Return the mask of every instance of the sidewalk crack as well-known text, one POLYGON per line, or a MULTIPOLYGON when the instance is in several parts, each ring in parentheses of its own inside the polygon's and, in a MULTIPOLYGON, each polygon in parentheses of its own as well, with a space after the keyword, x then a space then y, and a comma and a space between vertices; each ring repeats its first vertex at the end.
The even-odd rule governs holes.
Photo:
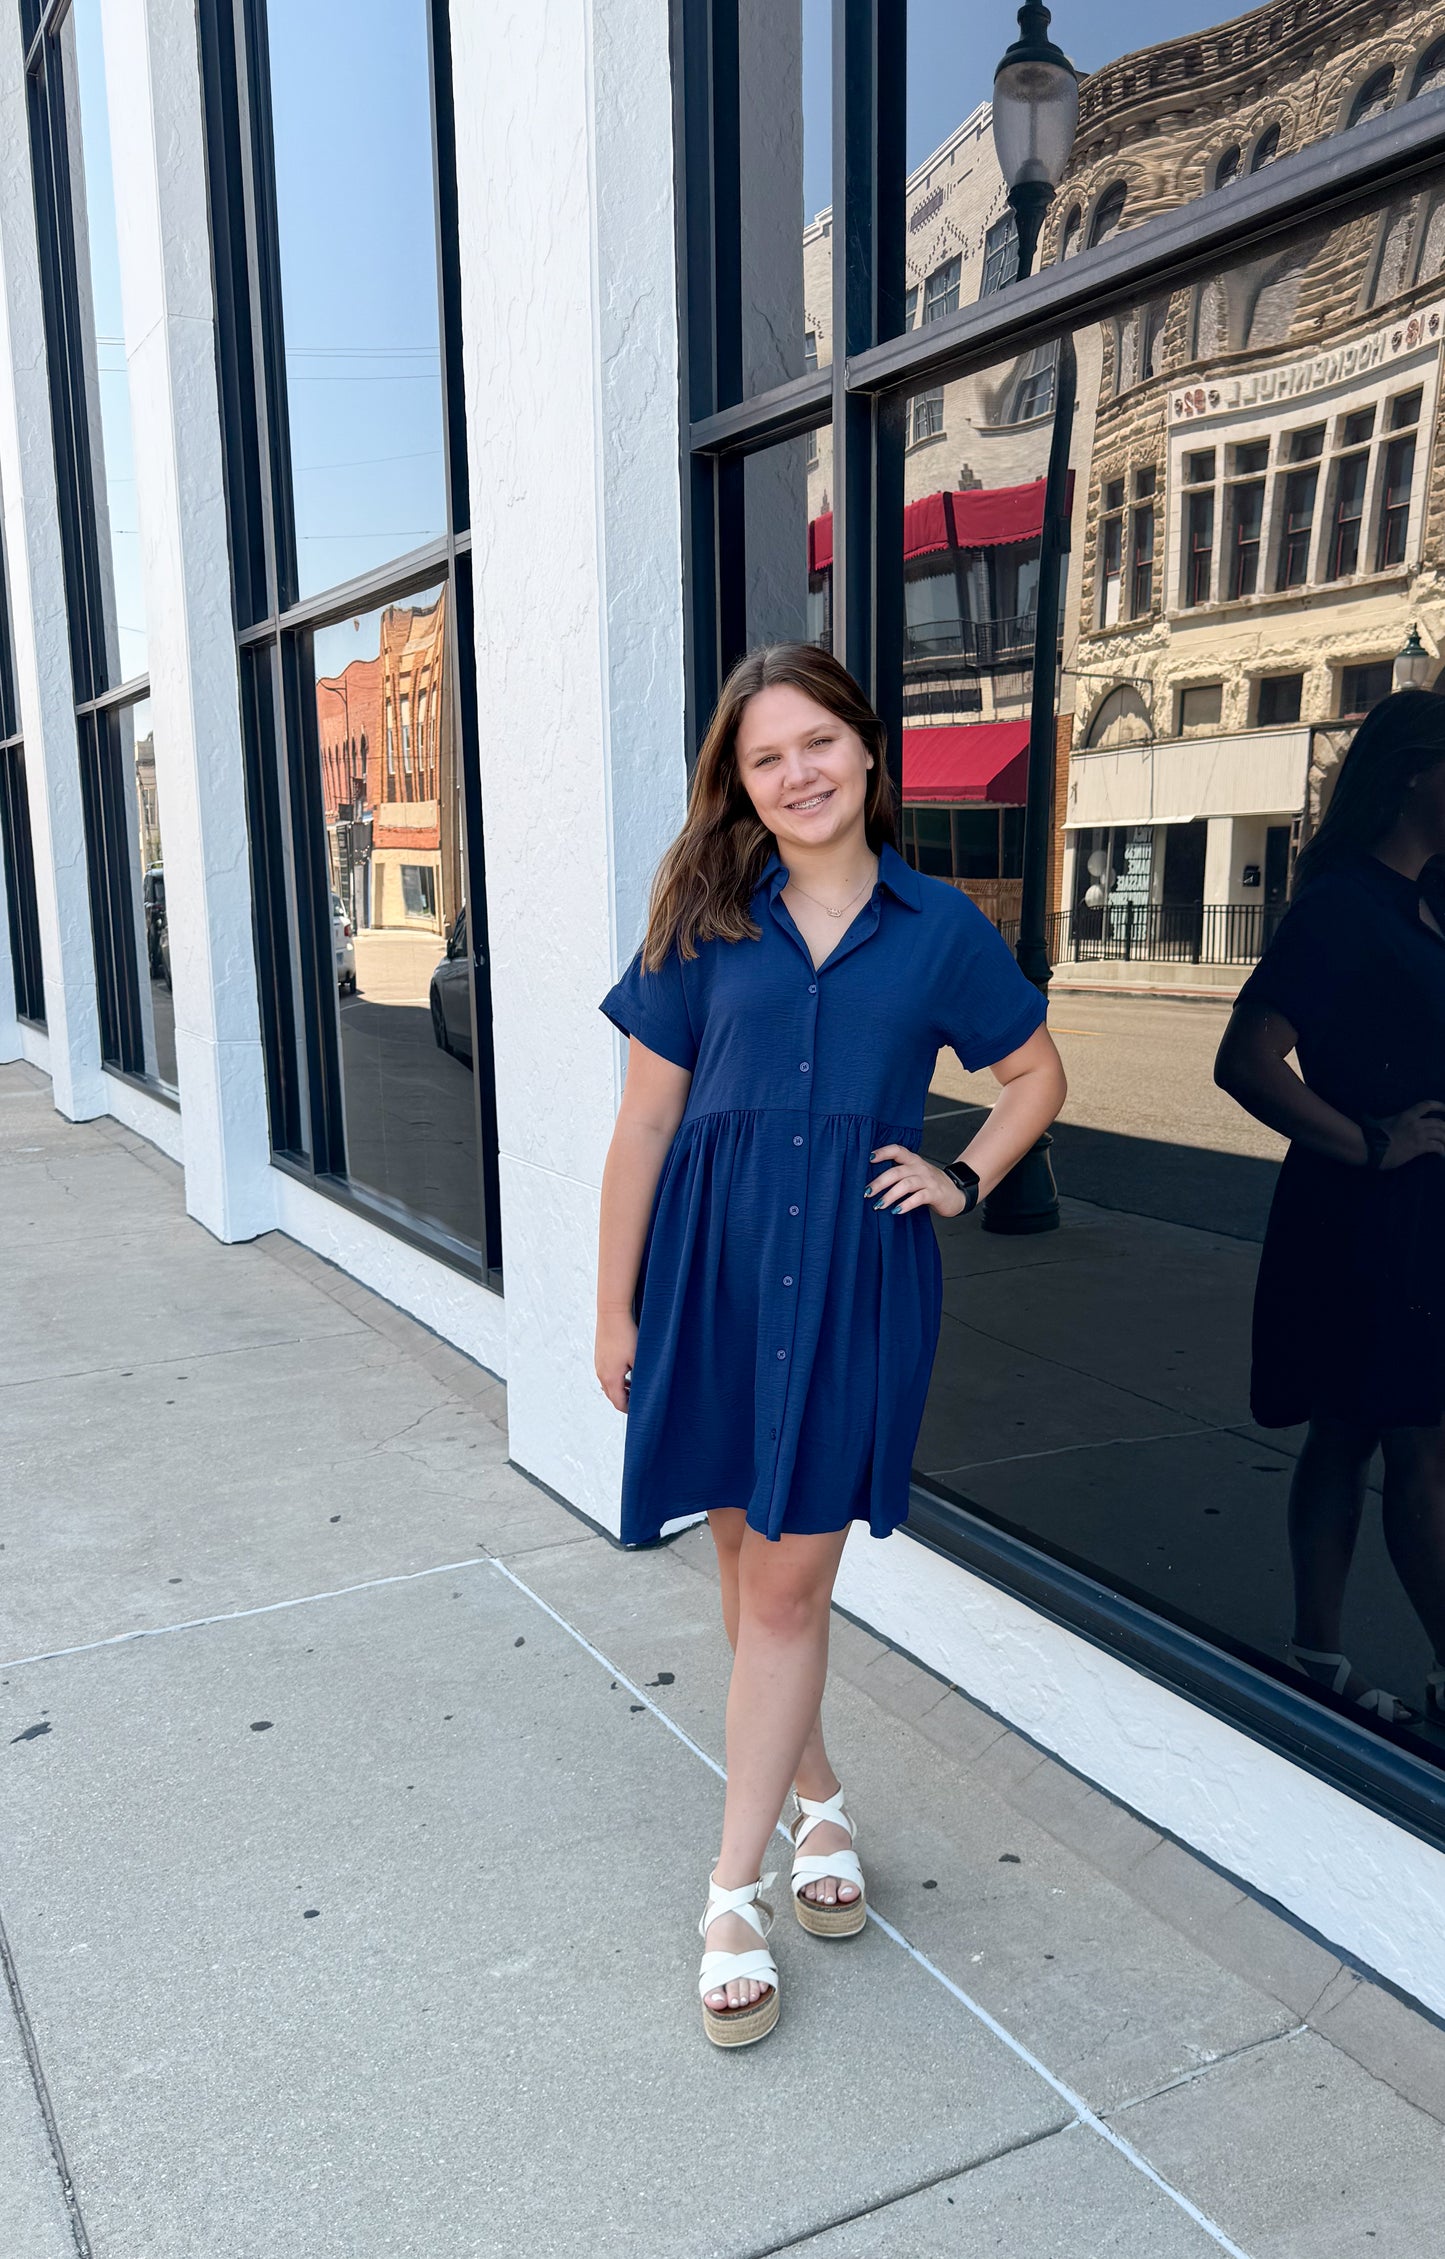
POLYGON ((20 1985, 18 1973, 4 1924, 0 1919, 0 1959, 31 2082, 44 2125, 51 2156, 60 2185, 72 2241, 78 2259, 95 2259, 75 2188, 35 2037, 20 1985))

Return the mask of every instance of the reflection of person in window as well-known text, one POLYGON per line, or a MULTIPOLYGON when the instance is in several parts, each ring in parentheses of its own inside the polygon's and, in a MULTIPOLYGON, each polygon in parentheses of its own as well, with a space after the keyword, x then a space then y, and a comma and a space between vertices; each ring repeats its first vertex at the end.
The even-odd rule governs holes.
POLYGON ((1384 1451, 1384 1531, 1392 1562, 1434 1649, 1425 1695, 1431 1717, 1445 1724, 1445 878, 1445 754, 1445 697, 1408 689, 1382 701, 1359 728, 1322 825, 1299 859, 1292 907, 1240 997, 1219 1052, 1215 1079, 1256 1117, 1290 1138, 1262 1254, 1255 1304, 1252 1411, 1264 1427, 1310 1423, 1290 1495, 1290 1537, 1297 1616, 1285 1658, 1312 1681, 1392 1723, 1416 1715, 1352 1669, 1341 1650, 1341 1615, 1373 1454, 1384 1451))

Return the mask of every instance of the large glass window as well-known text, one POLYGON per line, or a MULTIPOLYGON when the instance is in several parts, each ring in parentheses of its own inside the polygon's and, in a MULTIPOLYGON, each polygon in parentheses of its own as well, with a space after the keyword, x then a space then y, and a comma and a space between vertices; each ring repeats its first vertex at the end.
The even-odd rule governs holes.
POLYGON ((45 1025, 45 1004, 25 759, 16 700, 11 645, 8 587, 0 557, 0 852, 3 856, 5 893, 16 1016, 40 1026, 45 1025))
MULTIPOLYGON (((1214 1083, 1213 1062, 1234 998, 1281 928, 1301 847, 1317 833, 1361 714, 1376 702, 1415 621, 1438 671, 1440 631, 1432 596, 1445 499, 1437 429, 1445 336, 1436 264, 1412 252, 1378 293, 1386 215, 1412 200, 1417 251, 1442 183, 1374 177, 1370 135, 1340 137, 1340 78, 1321 88, 1304 25, 1273 44, 1269 90, 1235 84, 1240 23, 1153 22, 1147 68, 1102 71, 1103 12, 1054 29, 1089 67, 1074 158, 1042 231, 1055 311, 1030 316, 1001 255, 1003 194, 991 157, 982 19, 915 0, 908 10, 906 150, 895 141, 898 56, 868 46, 834 60, 878 132, 832 186, 873 328, 854 337, 831 399, 775 391, 723 422, 695 343, 699 292, 734 280, 688 266, 693 734, 705 727, 718 668, 761 633, 796 633, 807 589, 827 604, 832 647, 868 689, 888 726, 904 853, 931 880, 961 888, 1024 954, 1041 945, 1071 1089, 1051 1152, 1062 1200, 1056 1239, 1009 1229, 1007 1210, 941 1233, 945 1317, 916 1467, 915 1528, 1268 1738, 1275 1736, 1383 1807, 1443 1829, 1440 1569, 1401 1544, 1399 1489, 1369 1437, 1338 1529, 1305 1401, 1270 1395, 1282 1358, 1296 1377, 1338 1353, 1309 1290, 1282 1317, 1262 1255, 1285 1144, 1214 1083), (1209 199, 1223 151, 1243 174, 1262 151, 1282 218, 1243 255, 1209 199), (1022 367, 1056 372, 1043 414, 1013 417, 1022 367), (1180 123, 1156 88, 1186 82, 1215 114, 1180 123), (805 424, 819 429, 805 513, 791 453, 805 424), (1026 814, 1034 744, 1046 747, 1048 819, 1026 814), (918 401, 941 392, 944 446, 919 445, 918 401), (1155 223, 1198 197, 1197 231, 1187 245, 1155 223), (1053 689, 1043 728, 1034 709, 1035 675, 1053 689)), ((996 1092, 942 1053, 928 1102, 924 1150, 951 1158, 996 1092)), ((683 193, 691 206, 716 151, 689 113, 683 193)), ((1323 1214, 1315 1244, 1327 1268, 1336 1219, 1323 1214)))
POLYGON ((124 333, 100 0, 52 0, 40 15, 28 55, 30 118, 70 633, 102 1051, 105 1064, 174 1098, 177 1080, 159 793, 147 690, 147 637, 126 341, 124 333))
POLYGON ((443 0, 352 7, 341 0, 206 0, 201 14, 221 357, 234 372, 225 433, 273 1148, 281 1163, 465 1269, 495 1278, 500 1256, 460 351, 447 10, 443 0), (318 134, 318 89, 332 129, 318 134))

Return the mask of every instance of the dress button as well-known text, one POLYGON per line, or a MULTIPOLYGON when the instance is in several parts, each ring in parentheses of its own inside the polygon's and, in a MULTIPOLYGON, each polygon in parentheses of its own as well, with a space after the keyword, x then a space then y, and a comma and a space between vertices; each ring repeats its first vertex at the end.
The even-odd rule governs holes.
POLYGON ((801 1146, 804 1141, 802 1135, 795 1135, 793 1140, 794 1146, 801 1146))
POLYGON ((791 1287, 794 1283, 792 1275, 784 1275, 782 1283, 786 1287, 791 1287))
POLYGON ((785 1360, 787 1353, 785 1349, 780 1348, 777 1352, 777 1356, 779 1360, 785 1360))
POLYGON ((816 982, 812 984, 809 984, 808 991, 809 995, 815 995, 817 992, 816 982))
POLYGON ((804 1061, 800 1063, 800 1072, 807 1073, 810 1069, 809 1062, 804 1061))
POLYGON ((798 1205, 790 1205, 789 1212, 790 1215, 796 1217, 800 1211, 798 1205))

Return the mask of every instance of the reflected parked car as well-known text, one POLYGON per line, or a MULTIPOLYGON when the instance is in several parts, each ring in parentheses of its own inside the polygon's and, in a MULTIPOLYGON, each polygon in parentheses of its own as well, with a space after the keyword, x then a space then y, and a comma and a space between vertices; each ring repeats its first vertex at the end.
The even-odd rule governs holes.
POLYGON ((149 976, 153 982, 161 982, 168 991, 171 987, 171 976, 163 864, 156 864, 147 868, 143 878, 143 906, 149 976))
POLYGON ((463 906, 447 939, 446 956, 432 974, 430 986, 430 1008, 435 1040, 441 1049, 471 1065, 472 1057, 471 996, 467 914, 463 906))
POLYGON ((331 897, 334 958, 339 992, 343 994, 355 994, 357 989, 355 947, 352 925, 339 895, 334 890, 331 897))

